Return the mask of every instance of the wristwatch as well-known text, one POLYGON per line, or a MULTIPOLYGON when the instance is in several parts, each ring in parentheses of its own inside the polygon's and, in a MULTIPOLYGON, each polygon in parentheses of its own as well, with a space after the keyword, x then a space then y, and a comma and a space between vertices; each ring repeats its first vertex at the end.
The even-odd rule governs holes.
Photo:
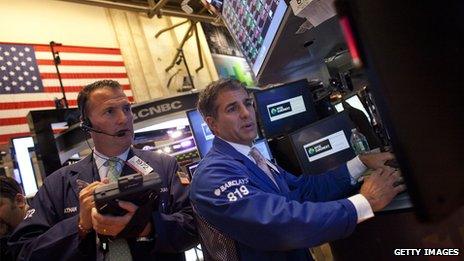
POLYGON ((92 229, 85 229, 81 224, 79 219, 78 221, 78 234, 81 239, 85 238, 87 234, 91 232, 94 229, 90 228, 92 229))

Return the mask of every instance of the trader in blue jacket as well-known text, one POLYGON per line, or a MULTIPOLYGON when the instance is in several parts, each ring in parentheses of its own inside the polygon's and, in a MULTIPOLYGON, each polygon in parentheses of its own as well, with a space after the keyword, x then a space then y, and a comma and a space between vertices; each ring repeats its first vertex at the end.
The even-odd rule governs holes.
POLYGON ((256 150, 252 148, 257 132, 255 113, 253 102, 243 85, 233 80, 220 80, 211 84, 199 95, 198 108, 209 127, 215 135, 212 148, 200 163, 192 180, 190 196, 197 219, 198 227, 205 257, 212 260, 311 260, 308 248, 329 241, 347 237, 354 229, 356 224, 373 216, 373 211, 380 210, 388 204, 396 194, 405 189, 403 185, 393 187, 394 183, 400 180, 399 173, 383 165, 386 160, 392 158, 392 154, 382 153, 357 157, 334 170, 317 176, 304 175, 296 177, 277 166, 256 155, 256 150), (358 194, 348 198, 344 198, 352 192, 360 175, 367 167, 377 169, 363 184, 358 194))
POLYGON ((177 175, 178 165, 173 157, 136 149, 131 147, 133 136, 133 118, 129 101, 118 81, 104 80, 87 85, 79 94, 78 102, 85 131, 89 131, 95 145, 90 155, 75 164, 61 168, 46 178, 43 185, 35 196, 30 208, 26 214, 25 218, 10 238, 10 246, 18 253, 18 260, 185 260, 183 252, 198 243, 192 211, 188 197, 188 188, 182 185, 177 175), (163 184, 159 198, 159 205, 152 212, 148 212, 139 234, 126 238, 115 238, 109 241, 109 251, 102 251, 96 234, 112 237, 118 235, 132 219, 138 209, 136 205, 129 202, 119 202, 120 206, 128 212, 123 216, 101 215, 95 208, 93 193, 96 188, 107 182, 111 167, 122 176, 137 172, 125 163, 135 156, 151 166, 160 176, 163 184), (110 165, 112 160, 121 164, 110 165))

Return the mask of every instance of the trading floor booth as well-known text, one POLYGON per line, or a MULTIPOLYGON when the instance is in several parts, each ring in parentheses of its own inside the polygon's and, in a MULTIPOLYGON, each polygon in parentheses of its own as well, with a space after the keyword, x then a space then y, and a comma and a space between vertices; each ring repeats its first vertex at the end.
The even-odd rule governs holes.
MULTIPOLYGON (((358 225, 354 233, 348 238, 331 243, 333 255, 337 260, 349 260, 368 259, 391 260, 396 248, 464 248, 464 183, 460 162, 464 162, 462 150, 464 143, 462 88, 463 32, 462 22, 463 6, 459 1, 448 4, 385 1, 353 0, 336 0, 337 15, 313 26, 302 26, 305 20, 294 15, 288 1, 268 1, 263 5, 258 1, 224 1, 220 7, 225 23, 240 47, 260 84, 280 84, 291 83, 301 79, 321 81, 329 94, 357 91, 362 83, 367 88, 375 104, 375 118, 367 117, 371 124, 373 119, 380 126, 389 144, 378 143, 383 147, 388 144, 395 154, 406 182, 410 199, 404 193, 398 196, 394 204, 371 219, 358 225), (351 66, 346 66, 333 61, 349 53, 351 66), (352 79, 363 74, 362 81, 352 79), (435 222, 423 223, 424 219, 435 222), (340 79, 331 79, 335 74, 340 79)), ((324 153, 341 149, 332 155, 345 151, 346 143, 340 132, 331 131, 330 135, 307 135, 312 128, 321 128, 330 121, 330 115, 321 115, 297 117, 309 112, 314 104, 308 103, 305 95, 284 96, 275 95, 270 100, 262 99, 257 92, 255 96, 261 128, 279 165, 296 174, 310 172, 314 163, 323 158, 324 153), (291 119, 297 119, 283 124, 278 124, 291 119), (335 145, 331 141, 341 141, 335 145)), ((299 5, 300 11, 313 4, 326 3, 331 1, 290 1, 299 5)), ((353 107, 359 105, 355 97, 346 101, 353 107)), ((314 11, 317 19, 320 13, 314 11)))

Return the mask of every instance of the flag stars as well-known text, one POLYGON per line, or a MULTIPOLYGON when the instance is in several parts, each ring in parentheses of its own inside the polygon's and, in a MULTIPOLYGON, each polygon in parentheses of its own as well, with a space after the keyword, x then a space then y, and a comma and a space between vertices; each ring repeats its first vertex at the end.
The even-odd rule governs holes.
POLYGON ((29 72, 25 71, 22 73, 26 76, 30 75, 29 74, 29 72))
POLYGON ((39 87, 38 86, 34 86, 33 89, 37 91, 38 89, 39 91, 39 87))
POLYGON ((38 80, 37 79, 37 78, 38 77, 34 76, 30 78, 34 81, 38 80))
POLYGON ((26 60, 30 62, 32 61, 32 58, 31 57, 27 57, 26 60))
POLYGON ((6 67, 5 66, 1 66, 0 69, 0 70, 5 71, 6 69, 6 67))
POLYGON ((18 66, 16 66, 15 69, 16 70, 18 71, 22 69, 18 66))
POLYGON ((16 74, 12 71, 10 71, 9 74, 10 76, 14 76, 16 74))
POLYGON ((19 52, 18 54, 21 58, 22 56, 23 58, 24 54, 23 52, 19 52))
POLYGON ((10 49, 13 53, 14 51, 15 53, 16 49, 15 47, 11 47, 10 49))
POLYGON ((12 81, 11 83, 14 87, 15 85, 16 87, 17 83, 16 81, 12 81))
POLYGON ((24 50, 27 52, 30 52, 30 48, 28 47, 27 46, 24 50))
POLYGON ((5 88, 6 91, 10 91, 11 89, 11 87, 7 86, 5 88))
POLYGON ((26 66, 26 62, 21 62, 21 64, 20 62, 21 66, 26 66))
POLYGON ((0 56, 0 61, 3 61, 4 60, 3 56, 0 56))
POLYGON ((4 51, 6 52, 3 52, 5 56, 10 56, 10 53, 8 51, 4 51))
POLYGON ((18 80, 23 81, 24 79, 21 75, 20 77, 19 75, 18 80))
POLYGON ((20 86, 19 88, 21 91, 25 91, 26 88, 24 86, 20 86))
POLYGON ((18 61, 20 59, 18 57, 14 56, 13 59, 14 61, 18 61))
MULTIPOLYGON (((30 86, 31 84, 30 80, 29 82, 28 80, 26 83, 27 86, 30 86)), ((36 85, 34 88, 37 87, 36 85)))
POLYGON ((5 81, 9 80, 9 77, 5 76, 4 75, 2 79, 5 81))
POLYGON ((32 66, 30 66, 29 69, 30 71, 34 71, 36 69, 32 66))
POLYGON ((12 66, 12 62, 10 61, 9 60, 6 64, 9 66, 12 66))

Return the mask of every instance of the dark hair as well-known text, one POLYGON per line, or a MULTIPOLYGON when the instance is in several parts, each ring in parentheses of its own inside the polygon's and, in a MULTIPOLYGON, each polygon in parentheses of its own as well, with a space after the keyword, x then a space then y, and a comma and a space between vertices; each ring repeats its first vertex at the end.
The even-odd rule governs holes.
POLYGON ((217 107, 216 100, 218 96, 222 91, 227 90, 237 90, 242 89, 248 92, 247 88, 241 83, 234 79, 228 78, 226 79, 222 79, 215 81, 211 83, 199 94, 199 98, 197 104, 197 108, 204 118, 208 116, 216 117, 217 113, 217 107))
POLYGON ((9 198, 10 200, 14 200, 15 196, 19 193, 19 194, 23 194, 21 188, 17 182, 13 178, 4 176, 0 176, 0 197, 9 198))
POLYGON ((82 119, 85 120, 87 119, 86 112, 86 107, 89 99, 92 92, 96 90, 105 88, 118 89, 122 89, 122 87, 119 83, 119 82, 112 80, 99 80, 101 81, 97 81, 85 86, 79 93, 77 99, 78 108, 81 114, 82 119))

